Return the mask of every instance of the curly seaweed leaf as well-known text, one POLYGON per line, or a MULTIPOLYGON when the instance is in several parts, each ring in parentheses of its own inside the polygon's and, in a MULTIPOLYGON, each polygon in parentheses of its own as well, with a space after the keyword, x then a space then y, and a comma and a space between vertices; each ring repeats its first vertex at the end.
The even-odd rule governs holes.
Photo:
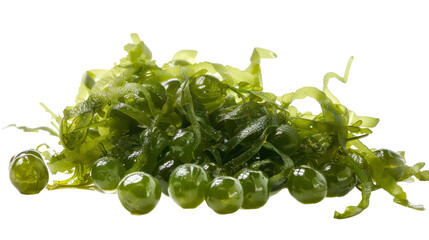
POLYGON ((348 81, 348 77, 351 65, 354 59, 353 57, 350 57, 349 61, 348 61, 344 75, 344 77, 342 77, 337 74, 333 72, 331 72, 327 73, 324 77, 323 84, 323 91, 326 93, 327 97, 331 99, 334 104, 338 104, 340 103, 338 99, 332 94, 328 88, 328 84, 330 79, 333 78, 335 78, 344 83, 345 83, 348 81))
POLYGON ((178 51, 173 57, 171 61, 171 62, 173 65, 174 66, 182 66, 191 65, 195 63, 195 59, 197 55, 197 51, 193 50, 180 50, 182 51, 178 51))
POLYGON ((416 178, 421 181, 429 181, 429 170, 423 170, 425 171, 420 171, 417 173, 415 175, 416 178))
POLYGON ((101 69, 92 69, 94 70, 89 70, 85 72, 82 78, 80 87, 79 88, 78 93, 75 100, 76 104, 85 101, 88 97, 92 88, 94 85, 97 79, 98 79, 107 72, 107 70, 101 69))
POLYGON ((254 50, 252 54, 250 59, 251 63, 246 70, 247 72, 251 73, 254 77, 254 82, 248 86, 246 86, 246 89, 255 90, 262 90, 262 77, 260 64, 260 60, 263 58, 276 58, 277 56, 275 53, 269 50, 261 48, 254 48, 254 50))
POLYGON ((345 160, 352 168, 356 175, 362 186, 362 190, 361 191, 362 198, 358 205, 356 206, 348 206, 343 213, 338 213, 340 212, 335 211, 334 216, 334 218, 338 219, 342 219, 351 217, 355 216, 359 214, 366 209, 369 205, 370 198, 372 189, 371 188, 371 184, 369 180, 365 174, 362 171, 359 166, 351 157, 347 156, 345 160))
POLYGON ((312 87, 303 87, 291 94, 286 94, 279 98, 279 100, 283 107, 287 108, 295 99, 303 99, 307 97, 313 98, 315 100, 319 103, 322 109, 323 115, 323 120, 326 122, 330 122, 335 124, 335 130, 340 144, 344 149, 346 144, 348 131, 347 127, 348 119, 348 111, 343 106, 333 103, 329 97, 322 91, 316 88, 312 87))
POLYGON ((354 140, 352 144, 357 147, 360 154, 364 156, 364 157, 368 163, 370 173, 377 186, 382 188, 394 197, 394 202, 404 206, 418 210, 424 210, 424 207, 421 205, 414 204, 408 201, 407 196, 405 192, 398 184, 394 177, 386 171, 386 164, 378 157, 366 146, 358 140, 354 140))
POLYGON ((32 128, 24 126, 18 126, 15 124, 11 124, 5 127, 6 128, 10 127, 14 127, 16 128, 24 131, 25 132, 35 132, 44 131, 49 133, 50 135, 58 137, 59 135, 57 131, 52 129, 53 128, 45 127, 44 126, 32 128))

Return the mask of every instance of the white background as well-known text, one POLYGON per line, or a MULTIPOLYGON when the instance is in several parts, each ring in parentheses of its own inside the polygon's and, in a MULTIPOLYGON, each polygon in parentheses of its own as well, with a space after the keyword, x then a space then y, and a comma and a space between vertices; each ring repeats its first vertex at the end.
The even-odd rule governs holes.
MULTIPOLYGON (((160 66, 180 49, 194 49, 200 51, 196 60, 218 62, 242 68, 247 67, 253 47, 267 48, 279 54, 277 59, 263 60, 264 89, 280 95, 304 86, 322 87, 322 79, 325 72, 333 71, 342 75, 349 57, 355 56, 347 85, 333 80, 330 89, 344 105, 360 114, 381 118, 379 125, 365 142, 371 147, 406 151, 407 161, 411 164, 422 161, 429 163, 427 149, 429 130, 427 122, 429 97, 428 91, 429 45, 428 27, 429 23, 428 7, 421 1, 231 1, 119 1, 112 3, 105 1, 71 1, 67 3, 40 1, 0 1, 0 127, 13 123, 30 126, 48 125, 51 117, 38 105, 41 101, 59 114, 65 106, 73 105, 82 74, 88 69, 109 68, 126 54, 121 47, 130 41, 129 33, 136 32, 146 42, 160 66)), ((326 199, 317 205, 301 205, 284 191, 271 198, 265 207, 257 210, 242 210, 230 215, 221 216, 214 213, 204 204, 194 210, 183 210, 164 195, 155 210, 144 216, 133 216, 123 209, 115 195, 81 190, 44 191, 38 195, 26 196, 19 194, 10 183, 8 177, 8 165, 10 157, 22 150, 35 147, 42 142, 54 144, 57 140, 45 134, 23 133, 14 129, 0 130, 0 216, 1 222, 0 239, 11 239, 4 236, 13 234, 13 238, 76 239, 102 238, 145 239, 163 238, 216 239, 267 239, 271 237, 312 239, 364 239, 376 237, 399 239, 428 236, 429 211, 420 212, 400 206, 392 202, 392 197, 383 191, 375 191, 372 196, 370 207, 359 216, 344 220, 333 219, 334 210, 343 211, 347 205, 358 203, 360 194, 356 189, 344 198, 326 199)), ((422 182, 403 185, 411 201, 429 206, 429 184, 422 182)), ((317 104, 304 100, 301 106, 318 111, 317 104)))

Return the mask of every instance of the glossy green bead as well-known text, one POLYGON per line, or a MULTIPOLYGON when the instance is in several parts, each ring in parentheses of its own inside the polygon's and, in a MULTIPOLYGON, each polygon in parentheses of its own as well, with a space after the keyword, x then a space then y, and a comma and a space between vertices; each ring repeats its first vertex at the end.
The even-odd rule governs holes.
POLYGON ((262 207, 268 200, 270 196, 270 189, 269 178, 261 171, 253 170, 245 168, 238 172, 235 176, 239 181, 242 187, 244 200, 243 201, 242 208, 247 209, 256 209, 262 207))
POLYGON ((157 165, 153 175, 158 181, 161 187, 162 192, 166 195, 169 196, 168 189, 168 185, 169 179, 171 174, 175 168, 182 164, 180 161, 172 159, 168 159, 166 160, 161 162, 157 165))
POLYGON ((193 94, 204 106, 207 112, 212 112, 221 107, 225 100, 225 89, 223 85, 219 79, 214 76, 210 75, 201 75, 196 77, 191 78, 189 82, 190 89, 193 94))
POLYGON ((194 164, 183 164, 174 169, 170 176, 169 181, 168 188, 168 192, 170 196, 177 204, 183 208, 195 208, 201 204, 204 200, 205 189, 209 181, 209 177, 207 173, 201 166, 194 164))
POLYGON ((391 175, 395 180, 399 180, 403 175, 404 174, 407 167, 405 161, 405 160, 402 156, 395 152, 391 150, 385 149, 379 149, 375 151, 374 152, 375 155, 380 158, 385 165, 385 171, 391 175))
POLYGON ((205 100, 210 100, 218 98, 222 96, 223 92, 222 84, 220 80, 217 78, 211 75, 201 75, 197 77, 192 79, 191 78, 190 87, 190 88, 193 94, 200 99, 204 101, 205 100))
POLYGON ((43 190, 46 186, 49 180, 49 172, 47 167, 43 160, 39 157, 30 153, 23 152, 12 158, 9 167, 9 174, 10 180, 20 193, 25 194, 36 194, 43 190))
POLYGON ((327 197, 339 197, 344 196, 352 190, 356 186, 357 180, 355 173, 352 170, 347 164, 340 162, 327 162, 321 166, 321 172, 324 176, 327 182, 327 197))
POLYGON ((295 153, 298 148, 300 144, 299 143, 298 133, 290 126, 286 124, 279 126, 273 133, 269 135, 267 141, 271 143, 277 148, 284 153, 288 155, 295 153))
POLYGON ((243 190, 241 185, 239 181, 233 177, 225 176, 220 176, 211 181, 206 191, 205 199, 208 206, 214 211, 219 214, 229 214, 235 212, 240 209, 243 203, 244 199, 243 190))
POLYGON ((112 191, 116 189, 119 183, 124 176, 126 172, 125 168, 121 162, 115 158, 109 157, 104 157, 97 160, 93 165, 90 172, 91 177, 95 185, 100 189, 104 191, 112 191))
POLYGON ((288 176, 287 185, 290 194, 297 200, 302 203, 307 204, 316 203, 322 201, 326 197, 327 193, 327 183, 325 177, 318 171, 314 169, 307 166, 299 166, 301 167, 296 167, 291 170, 288 176))
POLYGON ((184 130, 185 131, 180 131, 174 136, 172 141, 170 144, 170 149, 171 157, 175 159, 177 159, 185 163, 189 163, 193 158, 193 150, 195 142, 195 137, 193 132, 184 130))
POLYGON ((135 172, 125 176, 120 183, 117 189, 118 196, 121 203, 131 214, 138 215, 146 214, 153 210, 156 206, 160 199, 161 195, 161 189, 159 184, 155 178, 148 174, 143 172, 135 172))

